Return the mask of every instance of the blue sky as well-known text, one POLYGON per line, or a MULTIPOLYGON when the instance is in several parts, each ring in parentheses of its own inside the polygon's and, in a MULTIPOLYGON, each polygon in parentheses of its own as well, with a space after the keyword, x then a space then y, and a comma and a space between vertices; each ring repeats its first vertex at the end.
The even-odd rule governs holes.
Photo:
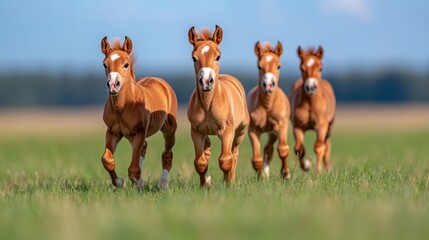
POLYGON ((101 63, 103 56, 100 50, 100 41, 105 35, 110 38, 129 36, 133 41, 135 52, 138 58, 137 67, 138 71, 176 71, 180 69, 187 71, 193 69, 190 54, 192 49, 187 38, 187 32, 190 27, 208 27, 213 30, 216 23, 224 29, 224 38, 221 44, 222 58, 221 68, 228 69, 239 67, 257 69, 253 48, 256 41, 282 42, 284 47, 283 65, 297 67, 296 49, 299 44, 304 47, 322 45, 325 49, 325 68, 340 70, 355 68, 375 69, 379 67, 398 66, 425 72, 429 66, 429 0, 373 0, 306 0, 294 1, 274 0, 254 1, 238 0, 192 1, 188 0, 174 1, 159 0, 147 1, 76 0, 72 1, 50 0, 41 1, 27 0, 0 1, 0 3, 0 26, 1 36, 0 53, 0 72, 9 69, 53 71, 67 69, 74 72, 95 70, 102 71, 101 63))

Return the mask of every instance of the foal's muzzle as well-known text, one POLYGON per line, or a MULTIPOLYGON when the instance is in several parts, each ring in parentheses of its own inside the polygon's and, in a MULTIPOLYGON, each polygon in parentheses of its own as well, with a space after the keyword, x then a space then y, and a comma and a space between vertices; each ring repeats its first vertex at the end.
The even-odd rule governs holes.
POLYGON ((273 74, 269 72, 265 74, 264 74, 261 81, 264 92, 269 94, 273 92, 275 90, 276 84, 276 76, 273 74))
POLYGON ((311 97, 312 96, 316 93, 318 87, 317 83, 317 79, 312 77, 307 79, 306 79, 304 83, 304 90, 307 95, 311 97))
POLYGON ((216 75, 213 69, 212 68, 204 67, 200 69, 198 73, 198 83, 200 87, 203 92, 209 92, 213 87, 213 86, 215 79, 215 75, 216 75))
POLYGON ((118 94, 121 88, 122 84, 121 85, 122 79, 119 73, 115 72, 110 72, 107 77, 107 87, 108 91, 111 95, 115 95, 118 94))

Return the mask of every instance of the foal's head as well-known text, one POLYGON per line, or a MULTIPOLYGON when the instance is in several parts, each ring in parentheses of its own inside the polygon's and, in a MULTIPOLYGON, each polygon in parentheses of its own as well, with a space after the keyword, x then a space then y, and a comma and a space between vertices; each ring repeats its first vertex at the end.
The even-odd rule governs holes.
POLYGON ((264 92, 269 94, 273 92, 278 84, 280 71, 279 70, 281 66, 280 57, 283 51, 282 44, 278 41, 277 45, 273 50, 270 44, 266 43, 262 47, 258 40, 255 45, 255 53, 258 59, 259 77, 259 83, 262 88, 264 92))
POLYGON ((125 40, 122 46, 119 40, 115 40, 113 43, 113 47, 111 47, 106 37, 103 38, 101 42, 101 49, 105 56, 103 63, 105 69, 105 73, 107 78, 107 89, 111 95, 117 95, 120 91, 123 84, 130 80, 135 79, 133 65, 135 58, 132 53, 132 43, 130 39, 125 35, 125 40))
POLYGON ((219 64, 221 53, 218 45, 219 45, 222 40, 223 32, 221 28, 217 24, 213 36, 208 29, 201 29, 198 35, 193 26, 188 32, 188 36, 189 42, 193 45, 192 58, 194 65, 195 74, 197 82, 197 86, 204 92, 209 92, 213 87, 216 83, 219 70, 219 64))
POLYGON ((313 48, 309 48, 306 52, 300 46, 297 51, 298 55, 301 60, 301 66, 300 64, 302 74, 302 78, 304 81, 304 90, 307 95, 311 97, 316 93, 319 84, 321 80, 322 62, 321 60, 323 56, 323 48, 319 46, 318 50, 316 52, 313 48))

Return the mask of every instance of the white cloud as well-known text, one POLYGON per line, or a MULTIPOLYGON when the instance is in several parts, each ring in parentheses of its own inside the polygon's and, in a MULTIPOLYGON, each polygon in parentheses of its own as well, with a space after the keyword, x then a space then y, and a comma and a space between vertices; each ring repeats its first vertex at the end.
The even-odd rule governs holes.
POLYGON ((322 4, 325 11, 329 13, 333 13, 335 14, 340 13, 348 15, 360 21, 367 22, 371 20, 373 16, 373 11, 367 0, 323 0, 322 4))

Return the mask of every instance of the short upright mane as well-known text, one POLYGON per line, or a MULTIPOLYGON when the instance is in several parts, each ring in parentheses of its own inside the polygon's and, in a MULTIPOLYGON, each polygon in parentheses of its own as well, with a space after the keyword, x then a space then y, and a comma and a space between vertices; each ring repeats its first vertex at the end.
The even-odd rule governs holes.
POLYGON ((265 51, 263 52, 274 52, 274 50, 269 42, 264 42, 263 47, 262 45, 262 49, 265 51))
POLYGON ((212 40, 212 35, 211 31, 207 28, 203 28, 199 30, 199 32, 198 36, 199 40, 212 40))
POLYGON ((309 47, 305 52, 306 55, 316 55, 317 54, 317 50, 313 47, 309 47))

